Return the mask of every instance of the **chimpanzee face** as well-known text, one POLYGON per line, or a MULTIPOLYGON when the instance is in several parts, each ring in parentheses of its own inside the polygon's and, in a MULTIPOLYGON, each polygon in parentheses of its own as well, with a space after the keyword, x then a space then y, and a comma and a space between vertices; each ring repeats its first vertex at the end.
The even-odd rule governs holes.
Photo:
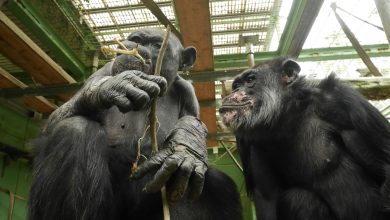
MULTIPOLYGON (((121 67, 113 73, 116 74, 122 72, 125 70, 130 70, 129 68, 142 71, 153 75, 157 58, 166 32, 160 29, 142 29, 134 32, 129 35, 126 40, 122 42, 126 46, 129 51, 137 46, 139 53, 146 61, 142 66, 140 62, 135 60, 136 58, 121 54, 115 60, 114 67, 121 67)), ((160 75, 167 79, 169 85, 171 84, 177 75, 177 71, 183 68, 191 67, 194 63, 196 59, 196 51, 194 47, 190 47, 184 48, 178 38, 171 33, 168 42, 167 48, 164 54, 160 75)))
POLYGON ((239 130, 243 131, 250 130, 259 126, 265 126, 270 125, 278 118, 280 114, 285 93, 291 83, 295 80, 300 69, 299 65, 293 60, 283 58, 260 64, 243 72, 234 79, 232 86, 232 93, 223 99, 222 105, 219 111, 225 125, 231 128, 235 131, 239 130))
MULTIPOLYGON (((177 75, 177 71, 185 67, 191 67, 196 59, 196 51, 194 47, 190 47, 184 48, 178 38, 171 32, 168 42, 167 48, 164 54, 161 70, 160 74, 167 79, 169 85, 172 83, 177 75)), ((152 74, 153 74, 160 49, 166 32, 160 29, 142 29, 132 33, 127 37, 127 40, 135 43, 147 49, 151 55, 152 69, 152 74)))

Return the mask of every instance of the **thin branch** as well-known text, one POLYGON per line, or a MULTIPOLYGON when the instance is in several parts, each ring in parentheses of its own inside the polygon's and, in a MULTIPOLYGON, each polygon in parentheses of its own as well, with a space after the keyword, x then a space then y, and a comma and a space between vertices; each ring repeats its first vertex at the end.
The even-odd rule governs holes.
MULTIPOLYGON (((157 120, 156 111, 157 99, 153 99, 152 101, 150 115, 149 113, 150 131, 151 136, 152 152, 154 153, 158 152, 157 131, 157 120)), ((158 56, 156 63, 156 65, 154 75, 155 75, 159 76, 160 74, 162 63, 165 51, 167 47, 168 42, 170 33, 170 28, 168 25, 166 32, 166 34, 162 43, 158 56)), ((163 204, 163 208, 164 220, 169 220, 170 218, 169 207, 167 200, 166 193, 166 188, 164 185, 161 189, 162 200, 163 204)))

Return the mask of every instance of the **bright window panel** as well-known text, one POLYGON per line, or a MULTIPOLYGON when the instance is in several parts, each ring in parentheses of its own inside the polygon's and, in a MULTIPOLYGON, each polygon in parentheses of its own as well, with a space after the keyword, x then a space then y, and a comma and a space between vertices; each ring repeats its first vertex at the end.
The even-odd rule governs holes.
POLYGON ((213 40, 213 45, 215 46, 220 45, 233 44, 237 44, 239 38, 239 34, 238 33, 236 34, 230 34, 218 35, 214 35, 212 36, 213 40))
POLYGON ((169 20, 173 20, 175 19, 175 15, 173 9, 173 7, 169 6, 165 6, 160 8, 161 10, 164 14, 169 20))
POLYGON ((75 0, 77 1, 73 1, 73 4, 77 5, 83 8, 84 9, 91 9, 100 8, 104 8, 104 5, 102 1, 100 0, 91 0, 87 1, 83 0, 75 0))
POLYGON ((114 23, 111 18, 109 13, 107 12, 102 13, 90 14, 89 16, 95 25, 96 27, 107 26, 114 25, 114 23))
POLYGON ((136 21, 136 22, 140 23, 153 21, 157 21, 157 18, 148 10, 150 9, 135 9, 133 10, 132 10, 134 17, 136 21))
POLYGON ((110 7, 115 7, 128 5, 128 1, 124 0, 105 0, 109 8, 110 7))
MULTIPOLYGON (((333 2, 325 1, 308 37, 303 47, 304 48, 319 48, 328 47, 351 46, 350 42, 341 28, 330 5, 333 2)), ((371 25, 367 24, 340 10, 336 11, 342 19, 353 33, 360 43, 361 45, 365 45, 387 43, 386 36, 384 32, 371 25)), ((337 6, 358 17, 377 26, 383 26, 377 11, 376 6, 374 1, 356 0, 352 3, 348 0, 339 0, 334 2, 336 2, 337 6)))
POLYGON ((235 54, 239 53, 239 49, 236 47, 227 47, 225 48, 214 48, 213 53, 214 51, 214 57, 215 55, 230 54, 235 54))
POLYGON ((127 11, 116 11, 112 12, 113 16, 114 16, 117 23, 118 24, 131 24, 136 23, 136 21, 133 16, 130 10, 125 10, 127 11))

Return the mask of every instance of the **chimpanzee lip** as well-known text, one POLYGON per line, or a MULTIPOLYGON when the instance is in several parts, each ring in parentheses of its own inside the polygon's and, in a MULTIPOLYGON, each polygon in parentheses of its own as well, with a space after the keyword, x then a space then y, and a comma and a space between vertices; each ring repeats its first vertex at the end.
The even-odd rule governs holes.
POLYGON ((223 104, 220 109, 220 112, 223 112, 228 111, 232 109, 236 109, 245 107, 253 105, 252 104, 251 100, 243 103, 238 103, 230 104, 232 103, 227 104, 223 104))

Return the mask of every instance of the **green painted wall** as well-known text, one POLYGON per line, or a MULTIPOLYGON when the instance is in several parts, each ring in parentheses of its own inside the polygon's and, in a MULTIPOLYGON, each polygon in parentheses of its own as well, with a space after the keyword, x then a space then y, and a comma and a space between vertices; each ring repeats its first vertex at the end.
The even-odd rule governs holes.
MULTIPOLYGON (((7 189, 15 194, 27 199, 29 187, 31 183, 31 174, 27 160, 21 159, 16 161, 11 159, 5 154, 0 154, 0 187, 3 189, 7 189)), ((12 216, 12 220, 22 220, 26 219, 26 209, 27 211, 26 201, 16 198, 14 204, 14 208, 12 216)), ((7 219, 9 211, 10 203, 10 197, 8 193, 0 192, 0 219, 3 220, 7 219)))

